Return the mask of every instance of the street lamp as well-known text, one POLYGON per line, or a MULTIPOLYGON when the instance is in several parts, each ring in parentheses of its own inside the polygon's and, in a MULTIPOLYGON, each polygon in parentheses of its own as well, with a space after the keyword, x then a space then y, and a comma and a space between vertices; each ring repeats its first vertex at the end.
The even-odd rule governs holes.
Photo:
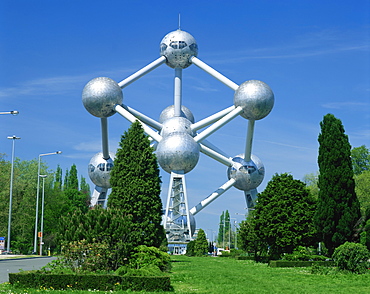
POLYGON ((0 114, 8 114, 17 115, 20 113, 18 111, 14 110, 12 111, 10 111, 0 112, 0 114))
POLYGON ((40 250, 39 255, 42 255, 42 251, 43 237, 43 229, 44 211, 44 203, 45 195, 44 191, 45 187, 45 178, 48 176, 46 175, 39 175, 39 177, 41 177, 43 182, 42 187, 42 201, 41 208, 42 206, 41 217, 41 221, 40 238, 40 250))
POLYGON ((40 175, 41 157, 44 156, 51 155, 60 154, 63 152, 61 151, 57 151, 55 152, 40 154, 39 156, 38 165, 37 184, 36 206, 35 228, 34 237, 34 250, 33 250, 36 254, 37 250, 37 245, 38 219, 38 215, 39 197, 39 193, 40 179, 40 175))
POLYGON ((14 160, 15 140, 20 139, 22 139, 20 137, 16 137, 14 134, 13 136, 9 136, 6 138, 13 140, 12 145, 12 151, 11 170, 10 187, 9 206, 8 225, 8 230, 7 245, 7 249, 8 253, 10 252, 10 248, 11 232, 11 225, 12 205, 12 198, 13 184, 14 164, 14 160))
MULTIPOLYGON (((237 219, 235 218, 229 218, 234 220, 235 234, 235 238, 234 243, 235 241, 234 248, 237 249, 237 232, 236 227, 237 229, 236 223, 237 225, 237 219)), ((231 225, 230 223, 230 231, 232 230, 231 225)), ((230 239, 230 234, 229 236, 229 241, 230 239)))

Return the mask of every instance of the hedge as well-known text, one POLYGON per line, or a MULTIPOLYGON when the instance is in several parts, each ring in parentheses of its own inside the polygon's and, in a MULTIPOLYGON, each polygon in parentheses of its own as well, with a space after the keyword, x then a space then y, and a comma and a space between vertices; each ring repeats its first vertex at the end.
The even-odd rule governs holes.
POLYGON ((100 290, 104 291, 111 290, 127 290, 129 289, 133 291, 171 291, 170 278, 169 276, 162 276, 158 277, 130 276, 106 275, 80 274, 50 274, 40 273, 36 271, 24 271, 26 272, 13 273, 9 273, 9 282, 13 285, 25 288, 49 289, 62 290, 68 289, 83 290, 100 290))
POLYGON ((269 266, 272 267, 309 267, 314 265, 323 266, 334 266, 334 262, 332 261, 297 261, 277 260, 272 260, 269 262, 269 266))

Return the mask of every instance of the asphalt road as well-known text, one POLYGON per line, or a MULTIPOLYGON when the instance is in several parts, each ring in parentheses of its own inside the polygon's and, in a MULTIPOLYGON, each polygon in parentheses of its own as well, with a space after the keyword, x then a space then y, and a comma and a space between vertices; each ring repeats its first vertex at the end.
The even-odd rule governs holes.
POLYGON ((9 281, 8 273, 13 273, 18 272, 21 270, 34 270, 39 269, 44 266, 52 260, 57 258, 55 257, 36 257, 34 258, 30 258, 8 259, 0 259, 0 283, 4 283, 9 281))

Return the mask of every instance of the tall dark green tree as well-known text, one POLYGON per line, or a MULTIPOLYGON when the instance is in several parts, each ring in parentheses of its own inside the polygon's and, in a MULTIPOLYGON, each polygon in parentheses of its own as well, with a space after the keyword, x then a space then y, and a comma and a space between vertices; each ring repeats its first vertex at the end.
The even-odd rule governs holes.
POLYGON ((150 146, 150 142, 148 138, 145 134, 139 122, 135 122, 131 126, 122 136, 111 173, 110 182, 113 190, 109 196, 108 207, 119 209, 126 215, 131 215, 133 224, 132 234, 136 234, 138 245, 143 245, 159 247, 165 239, 164 229, 161 224, 162 216, 162 203, 160 197, 161 188, 160 187, 161 182, 157 160, 152 148, 150 146))
POLYGON ((354 176, 351 158, 351 147, 341 121, 332 114, 326 114, 320 124, 321 128, 321 132, 318 137, 319 145, 318 163, 319 167, 319 173, 318 183, 319 191, 317 208, 314 219, 318 231, 330 255, 333 253, 335 248, 344 243, 351 240, 354 233, 355 227, 361 216, 360 209, 360 205, 355 192, 355 187, 354 176))
POLYGON ((219 230, 217 239, 218 243, 218 246, 222 246, 223 248, 224 244, 224 219, 225 215, 224 211, 223 211, 220 217, 219 228, 219 230))
POLYGON ((79 209, 83 212, 87 212, 90 203, 89 201, 90 195, 84 192, 87 192, 85 191, 80 191, 79 189, 78 174, 77 169, 75 164, 73 164, 70 169, 66 171, 66 173, 64 185, 64 193, 67 197, 71 203, 71 210, 79 209))
MULTIPOLYGON (((292 175, 284 173, 285 174, 275 174, 268 183, 264 191, 258 195, 258 202, 252 215, 250 221, 241 226, 240 230, 248 230, 242 235, 246 236, 246 242, 254 242, 251 247, 258 245, 267 245, 269 248, 269 258, 275 259, 280 257, 282 253, 292 253, 297 246, 310 246, 315 244, 316 238, 316 233, 312 219, 315 211, 315 201, 302 181, 293 179, 292 175), (254 233, 249 232, 251 224, 254 233)), ((265 252, 267 248, 260 248, 259 252, 265 252)))

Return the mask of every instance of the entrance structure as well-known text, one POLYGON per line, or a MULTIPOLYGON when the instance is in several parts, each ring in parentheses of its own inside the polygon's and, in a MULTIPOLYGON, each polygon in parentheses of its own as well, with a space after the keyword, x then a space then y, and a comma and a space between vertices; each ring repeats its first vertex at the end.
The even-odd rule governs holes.
POLYGON ((92 158, 89 165, 89 175, 92 181, 96 185, 92 198, 92 205, 106 202, 107 191, 110 187, 109 180, 110 171, 114 163, 114 154, 109 152, 107 119, 114 114, 118 113, 130 122, 139 121, 147 135, 152 139, 159 165, 171 175, 163 223, 168 240, 169 246, 179 253, 183 252, 185 244, 190 241, 195 230, 195 221, 194 216, 230 188, 234 187, 244 192, 248 210, 254 207, 257 195, 257 188, 263 180, 265 171, 261 160, 252 153, 252 146, 255 122, 267 116, 273 108, 274 102, 274 94, 268 85, 261 81, 255 80, 250 80, 238 85, 202 61, 198 57, 198 47, 196 41, 192 35, 179 29, 166 35, 160 43, 160 57, 123 80, 118 82, 106 77, 99 77, 89 81, 83 89, 82 100, 86 110, 101 120, 102 145, 102 151, 92 158), (229 107, 209 116, 202 120, 195 122, 191 111, 182 104, 182 70, 193 64, 206 72, 234 91, 233 104, 229 107), (122 103, 123 99, 122 89, 163 64, 165 64, 174 69, 174 91, 173 104, 164 109, 157 121, 122 103), (228 178, 226 182, 197 205, 189 210, 186 186, 185 175, 197 166, 200 153, 204 154, 226 166, 228 170, 228 178), (206 140, 213 133, 239 115, 248 120, 246 143, 244 153, 231 157, 221 151, 206 140))

